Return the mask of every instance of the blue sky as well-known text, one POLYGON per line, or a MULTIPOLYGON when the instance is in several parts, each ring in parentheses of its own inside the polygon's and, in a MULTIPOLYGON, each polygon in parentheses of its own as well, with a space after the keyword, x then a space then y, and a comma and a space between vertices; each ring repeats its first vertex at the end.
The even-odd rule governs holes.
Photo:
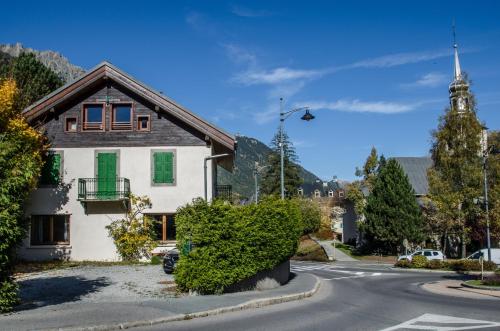
POLYGON ((8 2, 3 4, 0 25, 0 43, 20 42, 29 48, 57 50, 75 64, 88 69, 105 59, 228 131, 254 137, 268 144, 278 125, 279 97, 285 97, 285 107, 310 106, 317 119, 306 123, 297 114, 286 120, 286 129, 296 147, 302 165, 324 179, 331 179, 334 175, 344 179, 354 179, 354 167, 362 165, 372 145, 386 156, 422 156, 427 154, 430 146, 430 131, 437 127, 437 120, 448 103, 448 85, 452 77, 452 45, 451 22, 455 19, 462 67, 472 78, 478 101, 478 116, 492 129, 499 129, 500 113, 500 2, 492 1, 343 1, 198 1, 142 1, 8 2))

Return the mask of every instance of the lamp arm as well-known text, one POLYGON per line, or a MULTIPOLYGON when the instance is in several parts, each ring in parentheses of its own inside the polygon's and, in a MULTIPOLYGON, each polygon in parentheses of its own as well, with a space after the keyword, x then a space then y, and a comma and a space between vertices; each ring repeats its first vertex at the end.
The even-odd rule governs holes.
POLYGON ((293 114, 293 113, 304 110, 308 110, 310 108, 308 107, 301 107, 299 108, 293 109, 289 111, 280 113, 281 118, 283 121, 293 114))

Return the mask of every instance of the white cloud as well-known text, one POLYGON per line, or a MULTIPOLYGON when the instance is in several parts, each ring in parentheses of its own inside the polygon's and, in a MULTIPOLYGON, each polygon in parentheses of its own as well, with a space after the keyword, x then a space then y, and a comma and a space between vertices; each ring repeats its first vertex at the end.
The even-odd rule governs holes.
POLYGON ((249 18, 253 18, 270 16, 273 14, 272 13, 266 10, 258 10, 240 6, 231 6, 231 13, 232 13, 237 16, 249 18))
POLYGON ((347 112, 364 113, 394 114, 403 113, 412 111, 418 108, 423 103, 402 103, 383 101, 370 101, 368 102, 356 99, 352 100, 340 100, 332 102, 313 101, 311 102, 301 102, 298 106, 307 106, 312 110, 326 109, 330 110, 347 112))
POLYGON ((414 82, 412 83, 404 84, 401 86, 406 87, 435 87, 440 86, 444 84, 448 81, 448 76, 442 73, 431 72, 424 75, 414 82))
POLYGON ((248 51, 237 45, 233 44, 222 44, 227 56, 233 63, 240 64, 249 65, 247 66, 253 67, 257 65, 257 59, 256 55, 248 51))
POLYGON ((270 84, 268 85, 280 84, 295 80, 318 78, 325 74, 325 71, 319 70, 311 70, 295 69, 284 67, 280 67, 270 70, 248 70, 237 75, 232 79, 235 81, 247 85, 270 84))
POLYGON ((399 53, 387 55, 370 59, 367 59, 353 63, 349 65, 342 67, 343 69, 358 68, 384 68, 427 61, 443 57, 447 57, 451 55, 451 50, 447 49, 441 49, 443 50, 429 51, 417 52, 399 53))

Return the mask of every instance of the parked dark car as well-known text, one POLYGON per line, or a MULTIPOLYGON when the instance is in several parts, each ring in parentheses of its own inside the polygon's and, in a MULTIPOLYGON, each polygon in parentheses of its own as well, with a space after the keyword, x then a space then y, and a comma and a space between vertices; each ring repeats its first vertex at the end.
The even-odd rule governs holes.
POLYGON ((163 268, 165 272, 165 273, 169 274, 173 273, 176 264, 179 258, 179 252, 176 248, 172 250, 168 251, 165 255, 163 259, 163 268))

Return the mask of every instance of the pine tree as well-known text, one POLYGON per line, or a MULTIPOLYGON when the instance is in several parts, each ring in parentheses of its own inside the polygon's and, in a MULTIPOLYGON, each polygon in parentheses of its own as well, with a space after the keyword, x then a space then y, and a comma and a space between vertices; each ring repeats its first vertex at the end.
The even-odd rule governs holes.
POLYGON ((16 98, 16 103, 15 108, 22 110, 31 104, 63 85, 63 81, 50 69, 37 60, 33 53, 22 53, 17 57, 0 63, 0 77, 6 77, 15 80, 19 92, 16 98))
POLYGON ((422 232, 422 218, 420 208, 416 200, 413 189, 406 175, 397 161, 393 159, 389 159, 379 168, 379 172, 375 179, 372 192, 367 199, 367 204, 365 213, 366 219, 363 225, 363 230, 368 246, 373 249, 376 248, 387 252, 396 253, 398 248, 402 245, 404 239, 406 239, 411 243, 417 243, 421 241, 423 237, 422 232))
MULTIPOLYGON (((468 91, 468 110, 458 112, 457 107, 446 108, 444 115, 440 116, 438 129, 432 134, 433 140, 431 151, 434 166, 428 171, 429 187, 429 196, 436 209, 437 217, 440 221, 441 236, 446 240, 451 235, 455 234, 460 239, 462 246, 460 257, 466 256, 465 246, 470 239, 470 235, 477 227, 481 212, 480 207, 474 201, 483 194, 482 185, 482 170, 481 141, 482 125, 477 118, 476 114, 474 94, 468 91)), ((444 241, 443 248, 448 247, 444 241)), ((463 81, 467 81, 466 76, 463 81)))
MULTIPOLYGON (((279 195, 281 179, 280 174, 280 151, 279 140, 280 132, 278 131, 273 138, 270 146, 273 151, 268 157, 266 171, 264 172, 261 184, 261 193, 268 195, 279 195)), ((284 167, 284 179, 285 195, 289 197, 297 195, 297 191, 303 181, 300 176, 298 167, 295 163, 299 161, 294 148, 286 132, 283 132, 284 167)))

